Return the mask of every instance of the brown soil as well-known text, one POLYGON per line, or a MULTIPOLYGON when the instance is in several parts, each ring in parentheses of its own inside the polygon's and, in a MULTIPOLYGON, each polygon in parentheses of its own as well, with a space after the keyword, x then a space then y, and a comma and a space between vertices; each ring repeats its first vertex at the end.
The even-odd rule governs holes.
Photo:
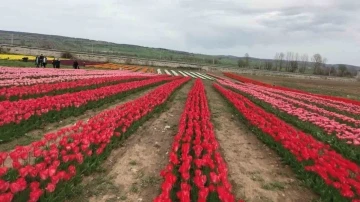
POLYGON ((78 202, 80 197, 83 201, 101 202, 104 201, 127 201, 131 202, 138 201, 152 201, 160 192, 160 188, 162 180, 159 174, 161 170, 165 167, 168 162, 168 152, 173 141, 173 138, 177 131, 177 126, 184 107, 187 95, 194 82, 190 82, 184 85, 175 95, 174 99, 167 103, 168 109, 157 116, 153 117, 147 121, 133 134, 127 139, 122 147, 112 152, 110 156, 103 165, 104 172, 91 176, 84 180, 84 185, 86 189, 82 196, 73 200, 78 202))
POLYGON ((248 202, 262 202, 266 201, 281 202, 300 202, 311 201, 318 198, 314 193, 304 187, 289 167, 282 164, 279 157, 275 152, 271 150, 253 135, 233 114, 224 99, 208 84, 206 90, 212 115, 212 120, 218 140, 220 144, 222 154, 228 166, 229 172, 229 178, 233 186, 234 193, 238 199, 242 199, 248 202))
MULTIPOLYGON (((91 175, 83 181, 84 190, 82 194, 70 201, 90 201, 94 202, 111 201, 127 201, 131 202, 138 201, 150 201, 159 194, 162 180, 159 175, 160 171, 165 167, 168 161, 168 153, 177 129, 177 125, 185 103, 187 94, 194 82, 187 84, 175 94, 175 98, 166 105, 170 108, 158 116, 153 117, 144 124, 118 149, 114 150, 103 166, 103 172, 91 175), (170 126, 169 130, 164 128, 170 126)), ((211 82, 205 82, 207 94, 212 115, 212 119, 221 148, 222 154, 228 165, 229 171, 229 178, 233 186, 233 191, 237 199, 243 199, 249 202, 257 202, 272 201, 276 202, 311 201, 318 199, 316 195, 305 187, 296 177, 290 168, 281 164, 280 158, 276 154, 260 141, 237 119, 233 115, 223 99, 211 86, 211 82)))
POLYGON ((104 110, 113 108, 120 104, 133 100, 144 95, 156 87, 153 87, 146 90, 143 90, 129 95, 115 102, 103 105, 103 106, 98 108, 85 111, 85 113, 79 116, 66 118, 57 123, 45 124, 43 128, 35 130, 29 132, 25 135, 10 142, 2 144, 0 144, 0 151, 7 151, 13 149, 17 145, 27 145, 35 141, 39 140, 46 134, 51 132, 55 132, 59 129, 64 127, 68 127, 74 124, 80 120, 87 120, 91 117, 103 111, 104 110))

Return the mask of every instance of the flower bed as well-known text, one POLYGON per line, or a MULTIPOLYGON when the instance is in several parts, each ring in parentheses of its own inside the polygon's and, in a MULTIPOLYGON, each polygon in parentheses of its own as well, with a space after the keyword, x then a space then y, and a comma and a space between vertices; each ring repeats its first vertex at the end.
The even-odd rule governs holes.
MULTIPOLYGON (((219 81, 222 85, 229 87, 242 94, 253 102, 265 109, 267 111, 276 115, 276 116, 293 125, 305 132, 310 134, 319 140, 330 145, 335 150, 346 158, 360 164, 360 148, 357 144, 357 139, 355 138, 349 139, 353 141, 345 141, 351 137, 356 137, 357 132, 360 129, 352 128, 354 133, 347 137, 345 136, 346 139, 340 138, 336 135, 337 131, 330 134, 320 127, 313 123, 309 121, 301 121, 298 116, 309 115, 310 113, 303 109, 296 106, 289 106, 290 104, 285 102, 284 104, 280 105, 272 104, 277 103, 282 99, 276 99, 272 98, 266 99, 260 99, 260 97, 265 98, 258 94, 260 93, 251 94, 253 91, 249 85, 246 85, 246 87, 241 87, 241 85, 237 85, 232 83, 228 81, 219 81), (292 112, 300 112, 296 115, 292 115, 287 109, 292 108, 295 110, 292 112), (283 105, 288 107, 284 110, 282 109, 283 105)), ((319 120, 323 120, 318 113, 312 120, 317 121, 320 116, 319 120)), ((334 122, 334 120, 325 117, 326 120, 334 122)), ((338 130, 340 134, 344 134, 344 131, 338 130)), ((345 125, 345 129, 351 127, 345 125)), ((344 125, 342 123, 342 128, 344 125)))
POLYGON ((313 96, 320 98, 323 98, 329 100, 351 104, 355 105, 360 106, 360 101, 352 100, 340 97, 329 96, 327 95, 314 94, 299 90, 293 89, 288 88, 279 86, 273 86, 269 84, 264 83, 254 80, 243 77, 236 74, 226 72, 224 75, 230 78, 232 78, 236 80, 238 80, 245 83, 250 83, 262 86, 276 89, 286 91, 300 93, 304 95, 308 95, 313 96))
POLYGON ((7 88, 0 88, 0 100, 12 100, 12 101, 20 99, 28 98, 32 98, 39 97, 45 95, 52 95, 70 92, 73 92, 95 88, 116 84, 127 81, 134 80, 139 80, 149 78, 144 76, 117 76, 113 77, 109 77, 89 79, 83 79, 75 81, 62 82, 49 84, 42 84, 27 86, 15 86, 7 88), (57 92, 60 91, 60 93, 57 92))
POLYGON ((232 187, 227 178, 227 167, 218 150, 219 146, 214 134, 213 127, 210 120, 210 113, 203 84, 201 80, 197 79, 191 91, 189 92, 185 107, 180 120, 178 133, 176 134, 169 156, 169 163, 161 173, 164 180, 161 187, 161 194, 153 202, 188 201, 196 201, 200 202, 213 201, 226 201, 233 202, 235 199, 231 192, 232 187))
POLYGON ((0 164, 3 164, 5 158, 10 158, 13 166, 9 166, 0 168, 0 201, 4 202, 13 201, 64 201, 72 192, 81 180, 82 176, 90 173, 100 166, 102 161, 109 155, 112 149, 118 146, 120 142, 127 138, 147 117, 165 103, 175 89, 190 79, 184 78, 172 81, 157 88, 144 96, 132 101, 103 112, 91 118, 86 122, 80 121, 73 126, 59 130, 58 132, 45 135, 44 139, 33 143, 25 147, 18 147, 10 153, 4 153, 0 154, 0 164))
POLYGON ((47 96, 35 99, 24 100, 14 101, 16 102, 5 101, 1 102, 0 109, 0 137, 1 143, 7 142, 24 134, 29 131, 40 127, 44 123, 55 122, 67 117, 81 115, 85 110, 96 108, 103 105, 103 104, 111 102, 124 96, 124 93, 130 93, 135 90, 158 84, 164 82, 173 80, 178 78, 153 77, 153 79, 143 80, 117 84, 117 85, 103 87, 96 89, 64 94, 53 96, 47 96))
POLYGON ((330 146, 316 140, 312 136, 297 130, 274 115, 267 112, 253 103, 243 96, 226 89, 215 83, 214 86, 229 102, 236 110, 240 118, 245 121, 255 134, 263 141, 276 151, 283 157, 284 161, 291 165, 292 168, 305 183, 319 193, 324 201, 349 201, 358 202, 360 198, 360 167, 356 164, 346 159, 330 148, 330 146))
POLYGON ((223 84, 236 89, 242 92, 249 94, 255 98, 263 101, 282 111, 294 116, 298 118, 299 120, 309 122, 321 128, 330 135, 334 134, 340 139, 347 140, 349 144, 360 145, 360 134, 359 121, 345 116, 323 110, 313 111, 307 110, 306 108, 300 107, 288 101, 284 101, 277 96, 268 96, 267 93, 262 92, 262 89, 259 90, 259 87, 254 87, 242 85, 235 84, 229 81, 225 81, 219 80, 219 83, 223 84), (340 122, 336 121, 334 115, 341 118, 345 121, 351 121, 355 126, 350 126, 340 122), (322 114, 325 111, 328 115, 331 114, 332 116, 328 117, 322 114))
POLYGON ((86 70, 61 69, 61 70, 56 69, 22 68, 10 68, 2 67, 0 70, 0 87, 16 86, 25 85, 31 85, 43 83, 52 83, 85 79, 99 78, 121 76, 152 76, 154 75, 136 72, 124 71, 115 71, 93 70, 90 71, 86 70))

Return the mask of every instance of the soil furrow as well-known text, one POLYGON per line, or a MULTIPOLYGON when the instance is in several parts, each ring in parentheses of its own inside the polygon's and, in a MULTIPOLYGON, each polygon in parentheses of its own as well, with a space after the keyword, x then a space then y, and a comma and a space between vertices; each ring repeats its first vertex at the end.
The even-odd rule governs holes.
POLYGON ((303 186, 301 182, 296 177, 289 167, 282 164, 280 159, 275 152, 271 150, 259 140, 233 114, 224 99, 214 90, 212 86, 208 84, 206 88, 210 108, 212 115, 212 121, 214 125, 216 135, 220 144, 222 154, 226 162, 229 170, 229 178, 233 186, 233 190, 236 198, 243 199, 248 202, 263 202, 267 201, 280 202, 297 202, 312 201, 318 198, 313 192, 303 186))
POLYGON ((189 82, 178 90, 172 98, 167 104, 166 110, 157 116, 153 117, 147 121, 133 134, 127 139, 124 145, 118 149, 113 151, 111 155, 106 161, 102 167, 102 171, 85 179, 83 185, 83 192, 81 196, 71 201, 91 201, 95 202, 110 201, 127 201, 131 202, 138 201, 151 201, 159 194, 161 184, 160 171, 165 167, 168 162, 168 153, 178 128, 178 123, 186 101, 187 95, 194 82, 189 82))

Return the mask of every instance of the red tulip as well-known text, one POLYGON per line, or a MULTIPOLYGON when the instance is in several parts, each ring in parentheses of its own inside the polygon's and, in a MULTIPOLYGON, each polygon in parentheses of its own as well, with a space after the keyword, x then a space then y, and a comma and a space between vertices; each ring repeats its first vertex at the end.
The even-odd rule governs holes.
POLYGON ((46 187, 46 191, 50 193, 54 192, 55 188, 56 190, 56 185, 52 183, 48 183, 46 187))
POLYGON ((5 152, 0 152, 0 164, 3 164, 6 159, 8 154, 5 152))
POLYGON ((3 202, 11 202, 13 199, 13 194, 11 193, 3 193, 5 194, 0 194, 0 201, 3 202))
POLYGON ((40 188, 40 183, 36 181, 29 184, 31 185, 29 186, 31 191, 34 191, 40 188))
POLYGON ((0 179, 0 192, 6 192, 8 189, 10 185, 10 183, 0 179))
POLYGON ((17 179, 14 183, 13 181, 10 185, 10 189, 13 194, 15 194, 22 191, 26 189, 27 185, 27 183, 24 178, 21 178, 17 179))
POLYGON ((28 202, 37 202, 39 200, 43 193, 43 190, 39 189, 35 189, 36 190, 32 190, 30 193, 28 202))
POLYGON ((7 167, 0 167, 0 177, 1 177, 7 173, 8 169, 7 167))

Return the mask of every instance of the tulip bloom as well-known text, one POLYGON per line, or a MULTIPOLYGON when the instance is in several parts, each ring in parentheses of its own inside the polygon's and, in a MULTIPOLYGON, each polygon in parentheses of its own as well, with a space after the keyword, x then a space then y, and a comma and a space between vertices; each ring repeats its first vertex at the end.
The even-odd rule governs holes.
POLYGON ((171 191, 177 189, 176 198, 180 201, 190 201, 192 196, 196 196, 199 202, 203 202, 208 201, 208 197, 211 193, 215 193, 223 201, 236 201, 231 192, 231 187, 227 177, 227 167, 218 150, 219 146, 214 133, 212 124, 210 120, 211 116, 206 97, 204 86, 201 80, 197 79, 193 87, 189 93, 184 110, 181 116, 178 132, 174 138, 174 142, 169 155, 169 163, 166 167, 160 174, 164 179, 161 189, 161 193, 154 199, 154 202, 167 201, 171 201, 171 191), (189 183, 195 184, 197 190, 191 189, 189 183), (191 174, 190 170, 195 170, 195 174, 191 174))

